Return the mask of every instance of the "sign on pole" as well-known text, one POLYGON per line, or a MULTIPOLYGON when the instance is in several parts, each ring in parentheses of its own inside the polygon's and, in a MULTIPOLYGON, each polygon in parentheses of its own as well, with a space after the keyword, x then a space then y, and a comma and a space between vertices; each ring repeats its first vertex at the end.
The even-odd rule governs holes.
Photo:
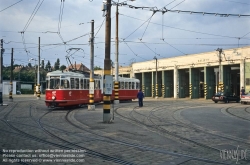
POLYGON ((90 82, 89 90, 89 94, 94 94, 94 82, 90 82))
POLYGON ((113 76, 111 75, 104 75, 104 79, 103 88, 104 89, 103 94, 108 95, 112 95, 113 85, 113 76))

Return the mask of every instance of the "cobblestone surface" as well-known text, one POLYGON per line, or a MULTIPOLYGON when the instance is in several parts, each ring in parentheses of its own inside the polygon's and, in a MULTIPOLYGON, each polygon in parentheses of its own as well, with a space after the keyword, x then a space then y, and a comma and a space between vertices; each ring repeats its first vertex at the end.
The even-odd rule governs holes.
MULTIPOLYGON (((38 100, 32 96, 14 96, 14 102, 10 103, 5 97, 4 102, 10 105, 0 107, 0 141, 1 151, 6 150, 28 149, 33 150, 43 149, 44 150, 52 150, 57 149, 65 151, 71 149, 86 150, 84 161, 80 164, 99 164, 101 165, 120 164, 114 161, 109 161, 102 157, 94 156, 89 152, 94 151, 98 154, 102 154, 134 164, 143 165, 151 164, 156 165, 174 164, 193 165, 217 164, 220 162, 234 164, 235 160, 229 159, 225 160, 220 157, 220 149, 233 150, 240 146, 239 150, 249 149, 250 143, 249 119, 250 120, 249 105, 233 104, 215 104, 209 100, 169 99, 159 99, 157 100, 146 98, 144 102, 144 107, 139 109, 137 101, 130 103, 123 103, 115 106, 116 111, 114 117, 115 120, 109 124, 102 123, 103 112, 102 105, 97 105, 95 111, 88 111, 86 107, 73 110, 63 109, 49 110, 44 103, 44 97, 38 100), (230 132, 230 127, 238 131, 230 132), (208 147, 213 147, 216 149, 206 148, 208 147)), ((243 160, 239 160, 238 164, 248 164, 250 161, 243 160)), ((1 154, 0 160, 2 164, 11 164, 2 162, 6 157, 1 154)), ((55 163, 58 164, 79 164, 70 162, 71 163, 55 163)), ((41 163, 28 163, 31 164, 50 164, 49 163, 41 163)))

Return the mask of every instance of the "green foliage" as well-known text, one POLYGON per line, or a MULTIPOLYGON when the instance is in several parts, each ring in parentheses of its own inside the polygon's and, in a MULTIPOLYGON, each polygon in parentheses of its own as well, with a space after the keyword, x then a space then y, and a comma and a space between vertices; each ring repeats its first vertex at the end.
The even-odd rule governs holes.
POLYGON ((103 69, 99 66, 100 67, 96 66, 95 65, 94 70, 101 70, 103 69))
POLYGON ((60 59, 58 58, 54 65, 54 70, 59 70, 60 66, 60 59))
POLYGON ((51 66, 50 61, 48 61, 45 67, 46 72, 47 71, 51 71, 51 66))
POLYGON ((60 68, 60 70, 65 70, 66 68, 66 66, 65 65, 61 65, 60 68))
POLYGON ((44 64, 45 66, 44 61, 45 60, 42 60, 41 63, 41 69, 44 69, 44 64))
POLYGON ((28 89, 21 89, 21 93, 24 94, 34 94, 34 90, 28 89))

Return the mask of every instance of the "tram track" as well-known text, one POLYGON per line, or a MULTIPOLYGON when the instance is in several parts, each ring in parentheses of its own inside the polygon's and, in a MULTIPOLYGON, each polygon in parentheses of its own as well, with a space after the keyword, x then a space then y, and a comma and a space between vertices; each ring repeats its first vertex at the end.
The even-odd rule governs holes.
MULTIPOLYGON (((229 111, 230 108, 228 108, 224 111, 227 111, 225 112, 232 116, 236 118, 238 118, 242 120, 247 121, 249 122, 250 120, 250 118, 247 118, 240 116, 237 115, 232 112, 229 111)), ((246 110, 250 107, 245 107, 244 110, 244 112, 248 113, 247 114, 250 113, 250 112, 249 112, 246 110)))
POLYGON ((250 143, 246 142, 247 140, 248 139, 244 139, 237 137, 236 137, 229 135, 221 133, 216 132, 216 131, 205 129, 200 126, 194 125, 196 124, 192 124, 189 122, 185 121, 185 119, 181 118, 181 120, 176 117, 175 113, 178 111, 182 111, 180 110, 176 110, 174 113, 174 115, 172 116, 174 120, 175 120, 183 125, 183 126, 188 127, 192 129, 194 129, 198 131, 201 131, 208 134, 222 138, 229 140, 230 140, 244 144, 250 146, 250 143))
MULTIPOLYGON (((99 133, 95 133, 95 132, 90 130, 86 128, 83 128, 78 125, 77 125, 70 120, 69 118, 69 114, 73 112, 75 110, 71 110, 69 111, 68 111, 65 117, 65 120, 72 125, 77 128, 84 131, 95 135, 99 137, 101 137, 101 139, 97 139, 105 142, 110 143, 114 143, 122 145, 127 146, 134 148, 137 148, 142 150, 155 152, 160 153, 168 154, 169 155, 183 157, 187 157, 191 159, 191 160, 195 160, 210 163, 222 164, 226 164, 228 163, 224 163, 216 161, 203 158, 199 158, 189 155, 175 153, 167 150, 162 149, 158 149, 142 145, 140 145, 133 143, 128 142, 123 140, 119 140, 112 138, 100 135, 99 133)), ((119 107, 115 109, 117 110, 119 107)))
MULTIPOLYGON (((59 128, 51 126, 42 122, 43 118, 50 115, 53 111, 46 112, 42 115, 39 114, 37 119, 33 116, 33 112, 36 112, 37 107, 37 104, 30 104, 29 117, 35 122, 39 125, 40 129, 48 135, 54 139, 56 139, 68 145, 60 144, 54 145, 54 142, 45 143, 47 144, 58 147, 64 149, 72 149, 78 148, 83 149, 92 154, 88 156, 94 157, 98 157, 104 160, 105 160, 119 164, 134 164, 132 163, 127 161, 123 162, 118 162, 122 160, 120 159, 115 160, 106 155, 99 155, 99 152, 93 154, 89 151, 85 148, 81 146, 64 139, 55 134, 48 130, 48 128, 57 129, 59 130, 59 128), (43 129, 44 129, 50 133, 46 133, 43 129), (52 135, 54 134, 55 136, 52 135)), ((105 142, 111 143, 113 140, 113 143, 119 144, 147 151, 145 150, 160 153, 162 153, 175 156, 191 158, 187 161, 194 160, 195 160, 208 163, 219 164, 228 164, 226 163, 204 158, 199 158, 194 156, 176 153, 167 150, 149 147, 148 147, 144 145, 136 144, 129 142, 110 138, 107 140, 105 136, 100 135, 99 136, 97 132, 96 135, 102 138, 92 138, 96 140, 101 140, 105 142)), ((14 130, 23 137, 25 137, 29 139, 32 139, 41 143, 44 143, 48 140, 40 139, 42 138, 34 139, 31 137, 35 135, 28 136, 26 132, 23 133, 14 129, 12 130, 14 130)), ((5 120, 10 124, 14 123, 16 121, 10 120, 12 121, 7 120, 9 119, 9 114, 12 112, 8 112, 7 116, 8 117, 4 116, 4 120, 5 120)), ((65 119, 66 119, 68 115, 74 111, 74 109, 66 112, 65 119)), ((67 131, 64 132, 64 130, 60 129, 60 131, 66 133, 72 133, 67 131)), ((116 112, 123 106, 116 108, 115 112, 116 112)), ((89 133, 93 134, 92 130, 89 133)), ((84 131, 88 130, 89 129, 84 129, 84 131)), ((15 127, 18 129, 17 127, 13 125, 13 127, 15 127)), ((27 124, 27 126, 31 126, 29 125, 27 124)))
MULTIPOLYGON (((139 120, 132 115, 133 111, 134 112, 148 118, 148 116, 137 112, 134 110, 138 109, 138 107, 134 107, 132 111, 129 113, 129 117, 127 117, 117 112, 118 109, 116 109, 115 113, 123 118, 125 118, 125 120, 134 124, 136 124, 140 126, 144 127, 146 126, 148 130, 154 132, 158 132, 156 131, 151 129, 155 128, 159 128, 153 121, 152 123, 153 125, 146 124, 146 123, 139 120), (132 120, 131 118, 132 116, 132 120)), ((166 133, 171 136, 180 138, 180 139, 188 141, 205 148, 212 149, 214 151, 220 151, 219 149, 212 147, 208 146, 204 144, 193 141, 184 137, 179 136, 171 132, 164 129, 157 130, 166 133)), ((207 159, 205 160, 207 161, 202 160, 202 161, 207 162, 212 161, 213 163, 220 164, 228 164, 226 163, 220 162, 215 160, 207 159)), ((196 157, 190 156, 194 158, 187 161, 194 160, 200 160, 195 158, 198 158, 196 157)), ((181 156, 186 155, 184 154, 180 154, 181 156)), ((161 106, 159 107, 163 107, 165 106, 161 106)), ((151 111, 155 109, 155 108, 151 110, 151 111)), ((158 108, 157 106, 156 108, 158 108)))
MULTIPOLYGON (((78 149, 82 149, 86 151, 86 153, 85 154, 92 157, 97 157, 107 161, 113 162, 119 164, 128 165, 132 165, 133 163, 117 158, 106 155, 99 152, 94 151, 81 146, 75 144, 61 138, 48 131, 43 127, 41 123, 41 119, 46 115, 50 113, 51 113, 51 111, 46 113, 39 118, 38 123, 45 133, 61 141, 70 145, 71 147, 64 145, 55 143, 50 141, 46 140, 40 138, 25 132, 12 125, 10 121, 9 122, 8 117, 12 111, 13 111, 17 104, 17 102, 4 116, 4 117, 2 120, 8 127, 17 132, 24 137, 42 143, 46 144, 63 149, 68 150, 73 150, 76 146, 78 149), (73 145, 74 148, 72 148, 73 145)), ((32 117, 32 116, 33 115, 29 116, 32 117)), ((31 113, 31 110, 30 111, 31 113)))

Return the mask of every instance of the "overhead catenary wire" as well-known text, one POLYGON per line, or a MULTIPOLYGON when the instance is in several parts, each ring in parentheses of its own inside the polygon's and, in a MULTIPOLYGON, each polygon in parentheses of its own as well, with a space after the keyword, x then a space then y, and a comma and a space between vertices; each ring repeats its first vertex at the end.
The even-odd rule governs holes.
POLYGON ((159 56, 160 56, 162 55, 158 54, 154 51, 147 45, 143 42, 142 41, 140 42, 144 45, 155 54, 159 56))
MULTIPOLYGON (((152 24, 158 25, 174 29, 179 30, 186 31, 194 33, 207 35, 221 37, 228 38, 232 38, 236 39, 239 37, 228 36, 224 35, 214 34, 202 32, 195 31, 181 28, 174 27, 170 26, 164 25, 157 23, 149 22, 152 24)), ((146 21, 144 20, 130 16, 123 14, 119 14, 126 17, 131 18, 142 21, 146 21)), ((126 36, 125 40, 127 38, 126 36)))
POLYGON ((127 41, 123 41, 124 44, 125 42, 125 44, 130 50, 134 55, 144 60, 148 60, 140 56, 137 55, 139 54, 136 54, 126 42, 127 41))
POLYGON ((1 10, 0 11, 1 12, 2 12, 7 9, 21 2, 22 1, 24 0, 21 0, 17 2, 1 10))
POLYGON ((138 30, 140 28, 153 17, 151 16, 150 18, 143 23, 131 33, 126 37, 122 40, 125 40, 138 30))
POLYGON ((140 39, 141 41, 146 31, 151 20, 155 13, 154 11, 152 15, 153 16, 151 16, 145 29, 143 34, 142 35, 141 39, 140 39))
MULTIPOLYGON (((250 15, 244 14, 238 14, 220 13, 204 12, 191 11, 177 10, 168 9, 164 7, 162 8, 164 9, 158 9, 155 7, 136 6, 125 4, 124 4, 120 6, 128 7, 132 9, 140 9, 149 11, 165 13, 168 12, 176 13, 193 14, 199 14, 204 16, 205 15, 209 15, 225 17, 234 16, 241 18, 239 17, 250 17, 250 15)), ((185 1, 185 0, 181 2, 181 3, 185 1)), ((175 5, 173 8, 176 7, 175 5)), ((178 6, 180 4, 179 2, 178 6)))
POLYGON ((164 42, 176 50, 182 53, 182 54, 187 55, 187 54, 181 51, 172 45, 167 42, 163 39, 162 38, 163 42, 164 42))
POLYGON ((41 6, 44 1, 45 0, 41 0, 43 1, 39 4, 40 0, 39 0, 35 8, 32 13, 25 26, 23 30, 23 32, 25 32, 29 26, 37 12, 41 6))

